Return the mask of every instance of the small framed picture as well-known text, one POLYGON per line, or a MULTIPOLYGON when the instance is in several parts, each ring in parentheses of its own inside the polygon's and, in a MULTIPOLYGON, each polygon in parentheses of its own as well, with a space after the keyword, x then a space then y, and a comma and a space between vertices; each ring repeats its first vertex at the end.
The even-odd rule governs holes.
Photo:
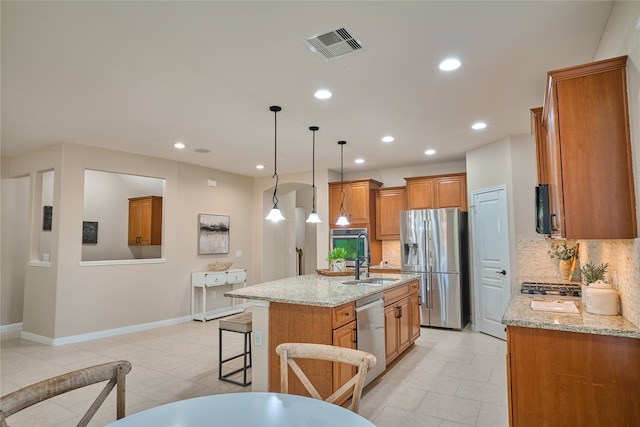
POLYGON ((225 254, 229 253, 229 230, 230 218, 228 215, 206 214, 199 214, 198 221, 199 226, 198 233, 198 255, 221 254, 225 254))
POLYGON ((83 225, 82 242, 84 244, 97 244, 98 234, 98 222, 87 221, 83 221, 83 225))

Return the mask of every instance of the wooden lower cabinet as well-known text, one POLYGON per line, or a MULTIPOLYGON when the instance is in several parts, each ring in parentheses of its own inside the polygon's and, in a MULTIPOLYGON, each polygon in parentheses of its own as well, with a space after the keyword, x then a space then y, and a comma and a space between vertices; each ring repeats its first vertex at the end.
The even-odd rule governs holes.
POLYGON ((418 287, 418 282, 417 280, 387 291, 384 295, 385 305, 384 313, 385 319, 385 331, 386 363, 389 364, 407 349, 420 336, 420 327, 418 287))
POLYGON ((537 427, 612 426, 637 426, 640 415, 640 339, 520 327, 507 326, 507 379, 510 426, 517 427, 533 426, 537 427))
MULTIPOLYGON (((355 349, 357 345, 356 342, 356 320, 333 331, 333 345, 336 346, 355 349)), ((333 363, 333 384, 334 390, 337 389, 349 381, 356 373, 356 367, 352 365, 341 363, 333 363)), ((347 395, 339 400, 344 401, 349 397, 347 392, 347 395)))
MULTIPOLYGON (((275 352, 275 348, 279 343, 290 342, 315 343, 355 348, 355 303, 349 303, 335 308, 279 303, 271 302, 269 309, 269 391, 280 392, 280 371, 279 358, 275 352)), ((342 386, 350 377, 352 367, 348 365, 316 360, 300 360, 297 362, 324 399, 342 386)), ((289 379, 289 393, 306 396, 310 396, 296 375, 290 372, 289 379)), ((346 402, 348 396, 345 396, 338 404, 346 402)))

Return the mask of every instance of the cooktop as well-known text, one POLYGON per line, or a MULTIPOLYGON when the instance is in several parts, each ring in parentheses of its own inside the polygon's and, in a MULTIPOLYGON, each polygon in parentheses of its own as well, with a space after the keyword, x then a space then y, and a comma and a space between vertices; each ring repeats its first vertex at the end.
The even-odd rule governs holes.
POLYGON ((581 288, 580 284, 574 283, 555 283, 533 282, 523 282, 521 285, 521 293, 526 294, 555 295, 570 296, 581 297, 581 288))

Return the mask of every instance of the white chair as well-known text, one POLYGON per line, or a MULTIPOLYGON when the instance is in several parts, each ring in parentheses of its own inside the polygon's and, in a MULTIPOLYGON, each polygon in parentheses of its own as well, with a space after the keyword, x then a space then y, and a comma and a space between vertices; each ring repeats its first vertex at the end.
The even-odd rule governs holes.
POLYGON ((281 393, 288 393, 288 367, 289 365, 313 398, 333 403, 352 388, 350 410, 357 413, 366 375, 369 369, 375 367, 377 360, 372 354, 358 350, 328 345, 304 343, 282 343, 276 347, 276 352, 280 357, 281 393), (334 362, 346 363, 357 367, 357 373, 347 382, 324 400, 296 362, 294 358, 322 360, 334 362))

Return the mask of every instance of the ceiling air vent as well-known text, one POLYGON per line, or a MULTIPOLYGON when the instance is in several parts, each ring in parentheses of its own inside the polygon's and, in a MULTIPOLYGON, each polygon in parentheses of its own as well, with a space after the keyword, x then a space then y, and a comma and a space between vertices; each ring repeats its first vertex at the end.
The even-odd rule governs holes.
POLYGON ((315 35, 303 40, 309 49, 325 60, 331 60, 354 52, 363 48, 362 43, 358 40, 343 27, 324 33, 315 35))

